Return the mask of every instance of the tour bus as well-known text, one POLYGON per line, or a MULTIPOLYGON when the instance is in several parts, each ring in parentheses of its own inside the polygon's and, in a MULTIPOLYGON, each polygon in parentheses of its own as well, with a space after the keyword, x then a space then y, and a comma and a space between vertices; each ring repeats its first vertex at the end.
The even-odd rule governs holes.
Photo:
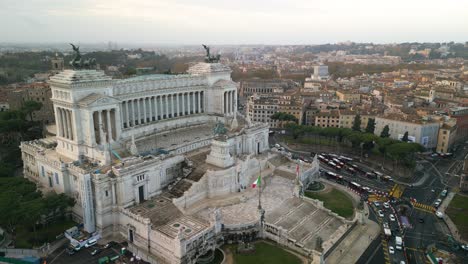
POLYGON ((326 174, 327 178, 332 179, 338 182, 342 183, 344 179, 343 176, 337 174, 332 172, 327 171, 326 174))
POLYGON ((341 166, 342 168, 345 164, 338 159, 336 158, 331 159, 337 164, 341 166))
POLYGON ((349 166, 346 166, 346 170, 350 173, 354 175, 356 172, 356 171, 353 167, 349 166))
POLYGON ((352 181, 352 182, 349 183, 349 187, 355 190, 355 191, 362 192, 362 190, 363 190, 361 185, 357 183, 352 181))
POLYGON ((339 159, 346 163, 354 161, 353 160, 353 159, 342 155, 338 157, 340 158, 339 159))
POLYGON ((367 178, 372 179, 377 179, 377 174, 376 174, 372 172, 368 172, 365 174, 367 178))
POLYGON ((327 163, 329 160, 322 155, 318 155, 318 159, 323 162, 327 163))
POLYGON ((336 162, 330 161, 329 160, 328 165, 329 165, 333 167, 334 169, 339 170, 341 169, 341 166, 340 165, 335 163, 336 162))
POLYGON ((383 174, 379 172, 374 170, 373 172, 379 179, 383 177, 384 175, 383 174))
POLYGON ((349 165, 354 168, 357 172, 364 173, 364 172, 361 168, 354 164, 349 165))

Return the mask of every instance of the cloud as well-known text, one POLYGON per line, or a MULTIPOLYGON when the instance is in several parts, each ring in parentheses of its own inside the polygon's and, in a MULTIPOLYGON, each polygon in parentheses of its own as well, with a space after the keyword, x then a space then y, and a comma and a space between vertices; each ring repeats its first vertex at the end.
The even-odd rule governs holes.
POLYGON ((193 44, 202 41, 213 43, 317 43, 332 42, 350 39, 356 41, 390 42, 405 41, 409 38, 439 41, 451 40, 464 41, 468 39, 468 29, 464 20, 468 15, 468 1, 446 0, 441 8, 439 1, 431 0, 402 0, 386 1, 360 0, 351 1, 343 0, 312 1, 308 0, 239 0, 235 1, 221 0, 81 0, 68 1, 48 0, 32 0, 22 1, 0 0, 0 23, 7 26, 0 27, 0 34, 5 41, 66 41, 74 38, 84 42, 106 41, 133 42, 147 42, 193 44))

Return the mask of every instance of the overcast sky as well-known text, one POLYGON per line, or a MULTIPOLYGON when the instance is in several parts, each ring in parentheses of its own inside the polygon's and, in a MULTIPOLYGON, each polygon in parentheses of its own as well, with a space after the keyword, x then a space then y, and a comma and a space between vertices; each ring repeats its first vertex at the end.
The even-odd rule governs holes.
POLYGON ((414 41, 442 42, 449 41, 463 42, 468 40, 468 0, 394 0, 390 1, 378 0, 0 0, 0 42, 103 42, 112 41, 124 43, 187 44, 207 43, 212 44, 308 44, 331 43, 343 41, 386 43, 414 41))

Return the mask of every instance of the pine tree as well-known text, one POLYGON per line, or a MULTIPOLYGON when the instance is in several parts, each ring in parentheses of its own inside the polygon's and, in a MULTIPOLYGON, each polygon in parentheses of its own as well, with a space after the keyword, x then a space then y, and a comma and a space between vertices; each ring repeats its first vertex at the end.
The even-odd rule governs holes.
POLYGON ((357 131, 361 131, 361 118, 359 114, 357 114, 354 119, 352 130, 357 131))
POLYGON ((386 124, 382 131, 380 135, 381 138, 386 138, 390 137, 389 130, 389 126, 387 125, 386 124))
POLYGON ((408 131, 406 131, 403 136, 401 140, 404 142, 408 142, 409 140, 409 138, 408 131))
POLYGON ((366 133, 370 133, 373 134, 375 130, 375 119, 373 118, 369 118, 366 129, 365 130, 366 133))

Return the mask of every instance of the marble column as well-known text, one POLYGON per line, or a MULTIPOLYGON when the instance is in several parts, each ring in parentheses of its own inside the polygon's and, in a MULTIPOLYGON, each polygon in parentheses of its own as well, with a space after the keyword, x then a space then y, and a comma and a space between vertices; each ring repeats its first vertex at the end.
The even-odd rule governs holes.
POLYGON ((223 95, 223 114, 226 114, 226 92, 224 92, 223 95))
POLYGON ((120 114, 119 116, 117 113, 117 111, 120 109, 115 109, 111 110, 111 115, 113 110, 114 112, 114 120, 111 120, 111 122, 113 121, 115 131, 115 135, 114 140, 116 140, 120 138, 121 131, 121 127, 118 127, 117 124, 121 124, 120 114))
POLYGON ((68 110, 64 109, 63 112, 64 110, 65 123, 66 127, 66 131, 67 139, 70 139, 71 137, 70 123, 69 120, 68 110))
POLYGON ((122 124, 119 123, 119 126, 120 124, 123 128, 124 126, 123 122, 124 123, 125 116, 124 118, 123 103, 122 101, 120 104, 119 102, 119 107, 118 107, 120 110, 120 115, 121 115, 119 119, 122 121, 122 124))
POLYGON ((146 102, 146 98, 144 98, 146 97, 142 98, 143 114, 143 123, 146 123, 147 121, 146 102))
POLYGON ((175 105, 174 100, 174 94, 171 94, 170 97, 170 105, 171 117, 174 118, 175 116, 174 103, 175 105))
POLYGON ((205 103, 204 97, 204 93, 202 90, 200 93, 200 99, 201 103, 200 105, 201 113, 204 113, 204 101, 205 103))
POLYGON ((89 126, 90 128, 89 135, 90 133, 91 143, 90 141, 91 145, 92 146, 96 144, 95 132, 94 123, 94 112, 92 112, 90 118, 89 117, 90 122, 89 126))
POLYGON ((56 109, 57 121, 57 133, 59 137, 63 137, 63 130, 62 126, 63 126, 61 115, 61 109, 58 107, 54 108, 56 109))
POLYGON ((232 91, 229 91, 229 114, 232 114, 232 100, 233 96, 232 95, 232 91))
POLYGON ((185 93, 182 93, 182 116, 185 116, 185 93))
POLYGON ((133 99, 129 102, 131 102, 130 105, 131 105, 132 113, 132 126, 134 127, 136 124, 135 106, 135 100, 133 99))
POLYGON ((158 100, 158 96, 155 96, 154 99, 154 105, 155 117, 155 121, 158 121, 158 111, 159 113, 158 109, 159 105, 158 100))
POLYGON ((62 107, 61 110, 62 122, 63 136, 64 138, 68 138, 67 119, 66 121, 66 118, 65 111, 62 107))
POLYGON ((236 90, 232 93, 234 94, 233 103, 233 112, 236 113, 237 111, 237 90, 236 90))
POLYGON ((180 111, 179 98, 179 93, 176 93, 176 107, 177 117, 181 116, 180 115, 180 111))
POLYGON ((152 99, 154 97, 148 97, 149 118, 149 122, 152 122, 153 120, 153 108, 152 110, 153 106, 152 99))
POLYGON ((163 118, 163 110, 162 101, 163 103, 162 99, 162 95, 160 95, 159 98, 159 112, 160 120, 164 119, 163 118))
POLYGON ((197 109, 197 113, 201 113, 201 103, 200 105, 201 101, 200 99, 201 95, 201 93, 199 90, 197 93, 197 98, 198 102, 197 106, 198 105, 197 109))
POLYGON ((105 110, 106 112, 107 129, 107 133, 108 141, 106 142, 113 142, 112 135, 111 117, 110 113, 110 109, 109 110, 105 110))
POLYGON ((188 113, 190 116, 191 112, 191 101, 190 92, 188 92, 187 95, 187 103, 188 113))
POLYGON ((231 113, 234 113, 235 111, 235 91, 231 91, 231 105, 232 103, 231 109, 231 113))
POLYGON ((168 100, 167 95, 168 94, 164 95, 166 103, 166 118, 169 118, 169 98, 168 100))
POLYGON ((129 101, 125 101, 126 118, 126 120, 125 121, 127 125, 127 128, 131 127, 130 126, 129 110, 129 101))
POLYGON ((192 92, 192 113, 195 114, 196 112, 196 103, 195 92, 192 92))
POLYGON ((64 124, 65 120, 64 119, 63 112, 62 108, 58 108, 58 110, 60 118, 60 125, 61 137, 65 138, 66 137, 65 126, 65 122, 64 124))
POLYGON ((72 112, 71 110, 67 110, 68 127, 69 133, 69 138, 70 140, 74 140, 73 125, 72 116, 72 112))
POLYGON ((102 144, 103 142, 103 135, 102 131, 103 133, 102 124, 102 110, 99 110, 98 113, 98 123, 99 139, 99 144, 102 144))
POLYGON ((141 98, 138 98, 137 101, 137 115, 138 125, 141 125, 142 123, 141 119, 142 119, 141 109, 140 102, 141 98))

